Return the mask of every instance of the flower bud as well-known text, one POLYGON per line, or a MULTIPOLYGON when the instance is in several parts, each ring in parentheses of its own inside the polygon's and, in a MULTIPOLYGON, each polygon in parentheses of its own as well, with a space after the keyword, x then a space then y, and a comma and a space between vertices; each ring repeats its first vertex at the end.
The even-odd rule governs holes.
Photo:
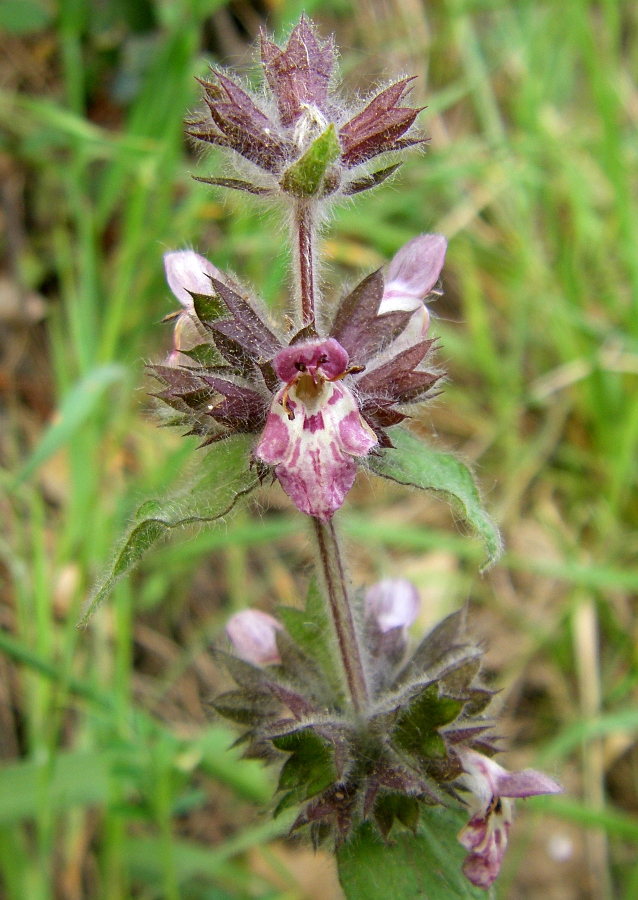
POLYGON ((276 632, 282 629, 282 625, 270 615, 255 609, 248 609, 235 614, 226 625, 226 632, 239 657, 255 666, 264 666, 281 662, 276 641, 276 632))
POLYGON ((164 265, 167 282, 172 292, 183 307, 188 310, 193 310, 193 303, 192 294, 198 294, 209 295, 213 294, 210 278, 222 280, 222 275, 213 264, 203 257, 191 250, 167 252, 164 256, 164 265))
POLYGON ((380 632, 384 634, 393 629, 410 627, 417 618, 420 608, 420 599, 416 587, 410 582, 404 579, 385 579, 369 587, 365 597, 365 604, 366 616, 375 622, 380 632))
POLYGON ((378 314, 400 311, 414 312, 412 320, 400 339, 404 344, 408 337, 413 344, 424 339, 429 327, 429 313, 423 302, 436 283, 443 267, 447 245, 445 236, 437 234, 426 234, 417 237, 410 241, 399 250, 389 265, 383 296, 378 314))
POLYGON ((166 361, 168 366, 192 365, 191 360, 182 352, 191 349, 201 343, 202 339, 197 328, 192 294, 212 295, 213 291, 210 277, 221 278, 220 272, 207 260, 191 250, 167 252, 164 256, 164 265, 167 282, 172 292, 184 309, 175 320, 173 336, 173 349, 166 361))

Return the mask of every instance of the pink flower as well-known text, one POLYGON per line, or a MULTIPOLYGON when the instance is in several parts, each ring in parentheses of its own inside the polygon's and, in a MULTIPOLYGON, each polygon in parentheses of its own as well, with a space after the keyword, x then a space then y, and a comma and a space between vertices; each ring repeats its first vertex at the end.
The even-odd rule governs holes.
POLYGON ((374 620, 380 632, 384 634, 394 629, 399 628, 407 629, 413 624, 417 617, 420 609, 420 599, 416 587, 410 582, 405 579, 385 579, 369 587, 365 597, 365 604, 366 616, 374 620))
POLYGON ((387 355, 395 355, 415 345, 426 338, 429 328, 430 316, 424 301, 435 285, 443 268, 447 246, 447 242, 444 236, 439 234, 425 234, 412 239, 400 249, 391 261, 387 272, 385 286, 379 310, 379 315, 394 312, 412 312, 413 314, 403 333, 393 342, 387 355))
POLYGON ((489 758, 475 751, 466 749, 458 751, 465 773, 457 780, 470 794, 469 805, 471 813, 470 821, 461 830, 458 836, 459 841, 469 852, 463 866, 463 872, 472 884, 485 890, 489 889, 499 873, 508 839, 509 830, 513 817, 512 798, 524 798, 536 795, 559 793, 563 791, 562 787, 543 773, 530 769, 515 773, 509 772, 489 758))
POLYGON ((282 625, 270 615, 254 609, 248 609, 235 614, 226 625, 226 632, 239 657, 255 666, 263 666, 281 662, 276 641, 276 632, 282 629, 282 625))
POLYGON ((191 360, 181 352, 192 349, 203 341, 197 326, 192 294, 212 295, 213 291, 209 276, 221 279, 221 273, 208 260, 191 250, 167 252, 164 256, 164 265, 167 282, 172 292, 183 307, 183 311, 176 316, 173 338, 173 350, 167 360, 167 365, 191 365, 191 360))
POLYGON ((357 468, 356 457, 364 457, 378 442, 377 437, 361 416, 355 397, 341 379, 348 374, 348 354, 336 339, 309 341, 284 348, 273 359, 274 370, 284 385, 275 395, 269 411, 265 429, 254 454, 265 463, 275 467, 275 473, 283 488, 300 511, 326 522, 342 504, 355 479, 357 468))

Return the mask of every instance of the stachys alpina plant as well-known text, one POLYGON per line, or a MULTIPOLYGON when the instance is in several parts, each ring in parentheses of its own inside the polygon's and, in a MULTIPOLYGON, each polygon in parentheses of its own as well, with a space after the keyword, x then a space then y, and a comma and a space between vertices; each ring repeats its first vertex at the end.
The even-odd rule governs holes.
POLYGON ((317 550, 318 578, 311 585, 304 609, 281 607, 276 618, 256 609, 239 612, 226 625, 231 650, 215 650, 237 686, 214 700, 215 711, 239 725, 246 754, 280 766, 274 814, 294 807, 293 831, 307 830, 315 847, 324 842, 338 850, 345 893, 357 897, 352 874, 364 853, 367 868, 384 865, 407 828, 418 842, 402 868, 418 865, 419 852, 428 861, 419 877, 438 878, 436 898, 466 896, 457 886, 458 853, 469 852, 462 869, 473 886, 488 890, 499 872, 512 818, 512 799, 562 790, 551 778, 531 770, 511 774, 491 759, 498 750, 489 709, 493 692, 481 679, 482 650, 467 634, 463 609, 440 622, 410 654, 409 631, 421 604, 415 587, 405 580, 385 580, 362 591, 352 589, 334 520, 360 469, 400 483, 437 491, 455 505, 484 540, 490 565, 500 553, 499 534, 483 510, 469 471, 454 457, 430 449, 404 425, 432 397, 443 373, 434 363, 428 302, 438 294, 447 243, 441 234, 418 235, 397 252, 386 270, 373 271, 334 305, 323 296, 317 277, 317 232, 328 204, 374 188, 396 172, 400 153, 425 139, 413 129, 419 110, 407 105, 412 79, 396 81, 349 112, 336 88, 336 51, 304 16, 283 48, 261 36, 262 91, 255 95, 219 69, 202 83, 205 107, 187 126, 193 140, 226 149, 238 176, 198 180, 274 199, 288 207, 294 253, 294 296, 286 324, 272 320, 253 294, 191 249, 165 254, 167 283, 182 307, 174 318, 174 348, 165 363, 151 367, 159 386, 156 396, 172 410, 169 421, 200 437, 206 450, 197 480, 171 504, 152 502, 140 508, 109 575, 94 597, 96 603, 155 540, 185 522, 215 522, 270 475, 311 523, 317 550), (461 809, 467 816, 448 864, 429 860, 461 809))

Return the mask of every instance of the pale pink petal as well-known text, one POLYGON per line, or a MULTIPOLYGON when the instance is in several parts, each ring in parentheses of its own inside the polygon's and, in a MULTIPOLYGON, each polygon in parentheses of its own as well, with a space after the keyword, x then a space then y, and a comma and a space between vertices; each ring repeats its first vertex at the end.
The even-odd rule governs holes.
POLYGON ((284 490, 300 510, 327 522, 342 504, 356 477, 357 465, 354 456, 364 456, 377 442, 377 438, 361 417, 354 396, 342 383, 324 382, 309 398, 304 392, 304 386, 297 382, 287 388, 282 388, 275 397, 270 409, 265 431, 254 452, 263 462, 275 466, 275 473, 284 490), (282 405, 286 399, 287 411, 282 405))
POLYGON ((235 614, 226 625, 226 632, 239 657, 257 666, 262 666, 281 662, 276 642, 276 632, 283 629, 281 624, 271 616, 258 610, 248 609, 235 614))
POLYGON ((458 835, 458 839, 465 849, 472 851, 481 845, 486 839, 488 835, 488 820, 482 815, 475 815, 470 820, 461 830, 458 835))
POLYGON ((476 809, 486 809, 494 796, 498 796, 497 789, 498 779, 503 775, 508 774, 506 770, 489 758, 473 750, 460 748, 458 752, 462 763, 465 774, 461 776, 459 780, 467 790, 472 793, 476 801, 473 805, 476 809))
POLYGON ((213 293, 209 275, 219 280, 223 277, 213 264, 203 257, 191 250, 167 252, 164 256, 165 273, 169 287, 181 305, 187 308, 192 308, 192 297, 190 292, 198 294, 210 295, 213 293))
POLYGON ((390 263, 386 278, 386 285, 379 311, 381 314, 393 311, 411 311, 423 306, 422 301, 436 283, 443 267, 447 245, 445 236, 437 234, 429 234, 416 237, 401 248, 390 263))
POLYGON ((369 587, 365 597, 366 616, 373 618, 381 632, 385 633, 395 628, 401 627, 408 628, 413 624, 419 614, 420 606, 420 600, 418 592, 415 586, 405 579, 385 579, 369 587))
POLYGON ((377 438, 363 420, 357 407, 346 414, 338 423, 338 440, 342 451, 353 456, 364 457, 377 442, 377 438))
POLYGON ((494 829, 485 846, 481 851, 469 854, 464 863, 462 870, 464 874, 472 884, 484 890, 488 890, 498 876, 507 844, 507 829, 494 829))
POLYGON ((544 773, 530 769, 519 772, 504 772, 497 777, 497 794, 502 797, 515 798, 524 798, 536 795, 562 793, 564 788, 544 773))
POLYGON ((291 439, 289 420, 283 410, 280 400, 284 393, 282 389, 277 395, 268 414, 265 428, 259 443, 255 450, 255 455, 268 465, 276 465, 282 462, 286 458, 291 439))

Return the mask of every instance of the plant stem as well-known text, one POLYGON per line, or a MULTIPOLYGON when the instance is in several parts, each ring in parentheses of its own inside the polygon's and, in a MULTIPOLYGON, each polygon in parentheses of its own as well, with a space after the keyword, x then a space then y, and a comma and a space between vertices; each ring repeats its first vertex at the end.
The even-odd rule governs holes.
POLYGON ((299 292, 301 297, 302 317, 304 326, 315 322, 314 249, 315 224, 311 205, 307 201, 298 200, 295 206, 295 216, 294 225, 296 233, 296 243, 298 264, 299 286, 299 292))
MULTIPOLYGON (((353 706, 358 715, 367 708, 369 696, 359 639, 349 599, 342 557, 333 522, 325 524, 315 517, 314 522, 322 570, 330 606, 331 615, 338 641, 339 650, 353 706)), ((307 325, 315 323, 314 247, 315 225, 312 204, 301 199, 296 202, 294 213, 295 242, 298 266, 297 272, 303 324, 307 325)))
POLYGON ((333 523, 324 524, 319 519, 313 518, 319 550, 321 566, 329 601, 332 618, 338 640, 339 650, 353 706, 357 713, 362 713, 368 705, 369 696, 359 639, 349 599, 344 569, 339 545, 333 523))

